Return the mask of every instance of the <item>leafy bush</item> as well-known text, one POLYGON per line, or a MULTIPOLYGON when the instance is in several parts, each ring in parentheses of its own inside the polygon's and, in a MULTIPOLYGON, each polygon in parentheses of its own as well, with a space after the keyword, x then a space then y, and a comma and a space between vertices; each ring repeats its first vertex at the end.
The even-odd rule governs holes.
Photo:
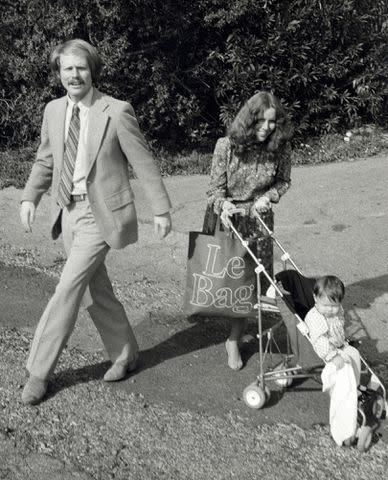
POLYGON ((82 0, 19 0, 15 2, 3 0, 1 9, 0 54, 0 147, 23 147, 36 139, 39 134, 43 105, 64 92, 48 72, 48 58, 53 45, 70 38, 81 37, 96 45, 105 62, 104 74, 98 88, 119 98, 129 100, 134 105, 140 123, 152 146, 175 152, 194 148, 209 149, 244 101, 259 89, 271 89, 287 104, 296 126, 297 137, 332 132, 342 132, 365 121, 387 123, 388 93, 386 83, 388 72, 388 8, 385 0, 281 0, 179 0, 82 0))
POLYGON ((387 18, 387 5, 385 1, 282 1, 270 1, 260 2, 242 0, 233 3, 235 7, 207 16, 207 20, 221 31, 230 33, 225 43, 210 53, 212 73, 223 71, 217 90, 222 118, 225 124, 229 123, 235 114, 237 106, 250 96, 253 90, 271 89, 289 105, 299 135, 340 131, 360 123, 362 119, 380 121, 384 99, 388 94, 385 80, 388 72, 386 42, 387 38, 386 24, 382 21, 387 18), (261 6, 254 11, 254 3, 261 6))

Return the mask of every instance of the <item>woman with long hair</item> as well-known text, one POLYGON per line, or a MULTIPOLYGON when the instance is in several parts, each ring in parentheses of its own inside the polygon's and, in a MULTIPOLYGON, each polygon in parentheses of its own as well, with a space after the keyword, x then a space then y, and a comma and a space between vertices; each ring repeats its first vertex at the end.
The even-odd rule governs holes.
MULTIPOLYGON (((274 219, 272 207, 290 187, 290 173, 291 169, 290 152, 291 125, 283 107, 275 96, 268 92, 258 92, 245 103, 227 130, 227 136, 218 139, 215 148, 213 156, 209 189, 207 193, 208 203, 204 221, 204 233, 214 233, 218 215, 223 218, 232 216, 234 208, 244 209, 244 215, 236 218, 233 223, 241 235, 249 241, 250 247, 261 260, 269 275, 273 277, 273 249, 272 240, 264 234, 263 228, 257 219, 257 213, 272 231, 274 219)), ((229 367, 234 370, 240 370, 243 364, 238 346, 246 327, 246 319, 231 318, 231 331, 226 343, 229 367)), ((266 291, 267 283, 264 278, 261 282, 262 291, 266 291)))

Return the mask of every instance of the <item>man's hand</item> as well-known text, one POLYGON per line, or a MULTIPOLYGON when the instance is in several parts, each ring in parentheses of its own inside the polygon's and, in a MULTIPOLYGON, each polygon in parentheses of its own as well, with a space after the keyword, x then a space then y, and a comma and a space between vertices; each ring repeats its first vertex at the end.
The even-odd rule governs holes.
POLYGON ((155 215, 154 218, 154 229, 155 233, 159 238, 163 238, 167 236, 171 230, 172 225, 170 213, 164 213, 166 214, 159 215, 155 215))
POLYGON ((33 202, 28 201, 24 201, 21 203, 20 212, 20 216, 21 222, 26 232, 31 232, 33 228, 31 228, 35 218, 35 212, 36 208, 33 202))

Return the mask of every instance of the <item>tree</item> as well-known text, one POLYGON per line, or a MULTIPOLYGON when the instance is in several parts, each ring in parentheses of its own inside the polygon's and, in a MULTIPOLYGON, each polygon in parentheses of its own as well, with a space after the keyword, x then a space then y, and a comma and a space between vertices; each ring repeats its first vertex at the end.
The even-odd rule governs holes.
POLYGON ((387 70, 388 8, 384 0, 214 0, 85 0, 81 2, 73 0, 18 0, 18 2, 2 2, 0 38, 0 147, 27 145, 38 137, 44 103, 64 93, 48 70, 48 58, 53 45, 70 38, 82 38, 96 45, 104 60, 105 67, 99 87, 104 91, 133 104, 139 120, 151 144, 174 151, 211 146, 233 117, 243 102, 258 90, 269 89, 284 100, 297 127, 297 134, 301 136, 341 130, 363 121, 388 122, 384 110, 387 100, 387 70))

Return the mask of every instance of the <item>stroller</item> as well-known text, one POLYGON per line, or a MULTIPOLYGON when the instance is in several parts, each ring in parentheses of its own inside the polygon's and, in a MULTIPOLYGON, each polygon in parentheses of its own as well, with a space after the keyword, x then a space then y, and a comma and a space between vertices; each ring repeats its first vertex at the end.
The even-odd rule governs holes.
MULTIPOLYGON (((320 382, 320 375, 324 366, 324 362, 315 352, 310 341, 308 328, 303 320, 308 311, 314 306, 313 291, 315 279, 305 277, 262 219, 258 216, 259 221, 268 235, 281 251, 284 269, 272 279, 260 261, 255 257, 248 244, 234 227, 232 221, 228 221, 228 226, 246 249, 257 265, 255 270, 257 277, 257 318, 259 349, 259 372, 255 381, 244 389, 243 398, 246 405, 253 409, 261 409, 269 399, 271 394, 267 382, 272 381, 282 388, 290 387, 294 379, 300 379, 313 378, 320 382), (263 332, 262 311, 277 311, 281 315, 281 320, 263 332), (287 330, 287 354, 282 354, 274 335, 275 331, 283 323, 287 330), (260 275, 264 275, 270 283, 270 287, 266 294, 271 293, 270 297, 261 295, 260 286, 260 275), (274 353, 281 355, 282 359, 277 365, 266 368, 266 362, 270 356, 271 361, 274 353), (292 265, 292 269, 287 268, 288 264, 292 265)), ((365 360, 361 356, 361 380, 358 390, 358 419, 357 448, 361 451, 365 451, 370 447, 374 432, 378 427, 381 420, 385 419, 388 406, 386 396, 386 389, 365 360)), ((348 342, 356 347, 358 342, 348 342)))

